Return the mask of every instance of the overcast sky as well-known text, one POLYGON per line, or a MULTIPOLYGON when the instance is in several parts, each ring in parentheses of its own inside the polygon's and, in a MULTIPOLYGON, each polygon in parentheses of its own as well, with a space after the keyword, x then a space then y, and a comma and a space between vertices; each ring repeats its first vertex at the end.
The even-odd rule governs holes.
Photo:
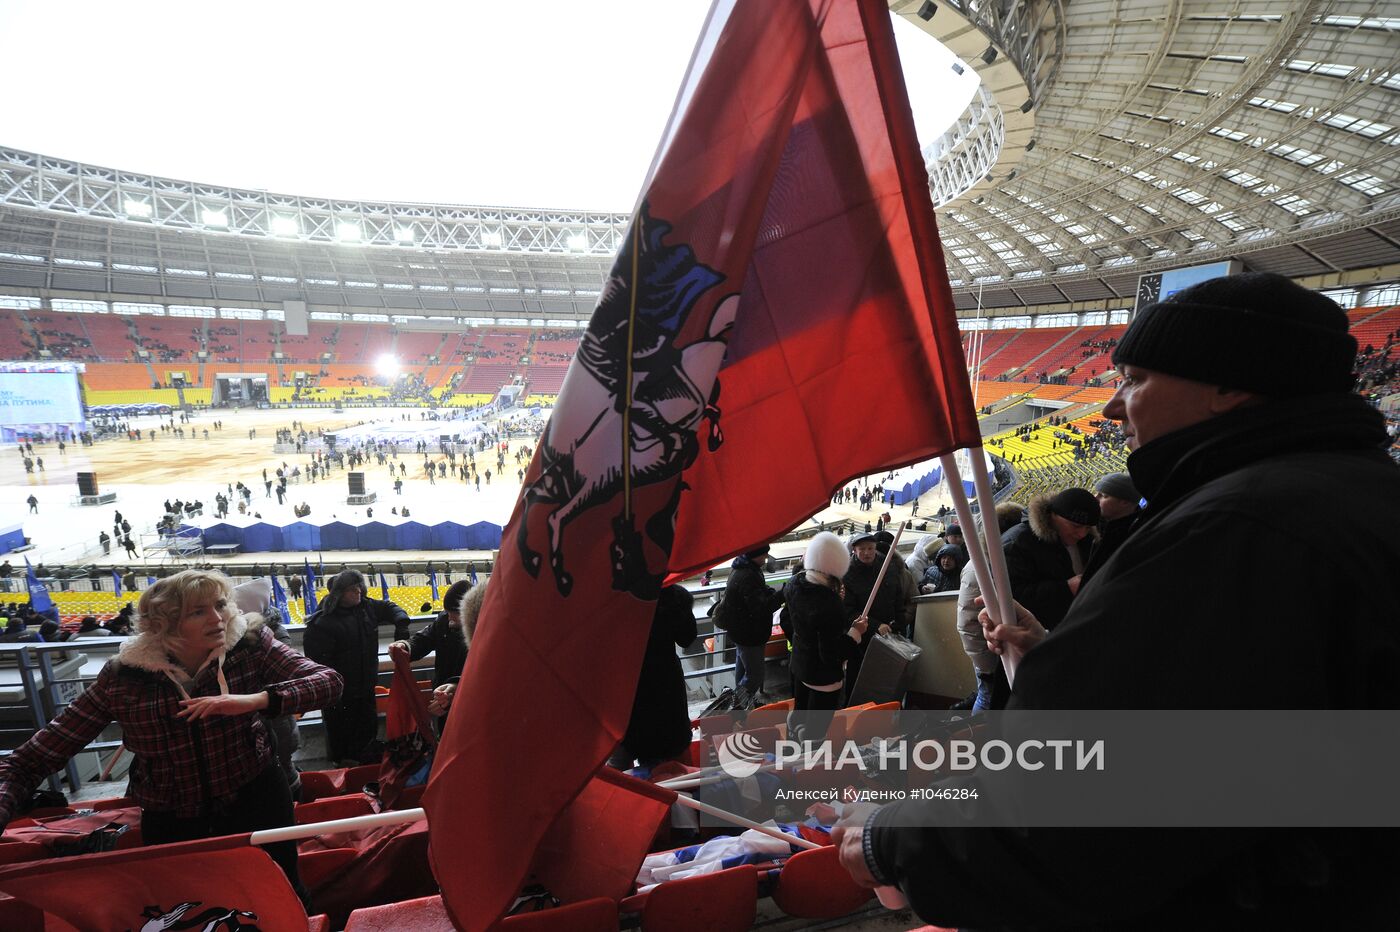
MULTIPOLYGON (((10 89, 0 115, 0 145, 177 179, 322 197, 630 211, 709 7, 708 0, 593 0, 544 4, 511 0, 324 2, 317 0, 218 2, 0 0, 0 53, 10 89)), ((896 30, 921 141, 925 146, 961 113, 976 86, 953 77, 950 54, 926 35, 896 20, 896 30)))

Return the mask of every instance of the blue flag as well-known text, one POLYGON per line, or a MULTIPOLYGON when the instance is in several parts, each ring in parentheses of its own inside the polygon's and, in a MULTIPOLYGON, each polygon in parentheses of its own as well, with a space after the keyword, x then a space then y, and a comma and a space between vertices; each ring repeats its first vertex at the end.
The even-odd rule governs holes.
POLYGON ((317 577, 310 567, 308 561, 304 560, 306 583, 304 594, 304 613, 307 617, 317 610, 317 598, 316 593, 317 577))
POLYGON ((58 615, 46 585, 38 579, 33 567, 26 556, 26 578, 30 607, 35 613, 58 620, 58 615))
POLYGON ((436 602, 440 599, 436 576, 436 572, 428 573, 431 590, 431 599, 436 602))
POLYGON ((470 563, 469 566, 469 581, 472 586, 477 586, 479 581, 474 563, 470 563))
POLYGON ((114 587, 114 592, 119 594, 122 590, 122 577, 118 570, 114 568, 111 571, 114 587))
POLYGON ((152 575, 147 575, 146 580, 148 587, 153 586, 156 582, 156 578, 152 575))
POLYGON ((381 589, 381 597, 383 601, 390 601, 389 589, 387 583, 384 573, 379 573, 379 578, 381 589))
POLYGON ((277 577, 274 573, 270 578, 272 586, 272 605, 280 614, 284 628, 291 625, 291 619, 286 594, 277 577))

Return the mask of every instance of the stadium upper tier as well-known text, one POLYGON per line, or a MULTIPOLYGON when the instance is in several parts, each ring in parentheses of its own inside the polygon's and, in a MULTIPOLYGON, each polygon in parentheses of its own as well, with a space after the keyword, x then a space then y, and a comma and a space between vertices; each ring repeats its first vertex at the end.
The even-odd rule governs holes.
MULTIPOLYGON (((401 401, 445 401, 453 394, 491 395, 518 378, 536 395, 557 394, 578 343, 579 333, 552 329, 476 327, 450 332, 410 330, 374 322, 313 323, 310 337, 289 337, 281 321, 133 316, 0 308, 0 345, 10 359, 62 359, 86 362, 85 386, 90 390, 136 391, 174 384, 179 375, 187 386, 207 389, 220 373, 264 374, 270 387, 294 388, 297 382, 325 389, 386 388, 396 381, 414 383, 398 393, 401 401), (382 354, 393 356, 402 368, 404 381, 384 374, 377 365, 382 354)), ((980 331, 964 334, 964 352, 970 366, 988 384, 1032 383, 1039 398, 1066 398, 1082 389, 1110 384, 1114 374, 1110 356, 1126 326, 1093 325, 980 331)), ((1356 308, 1348 313, 1359 347, 1383 347, 1400 326, 1400 306, 1356 308)), ((1012 393, 1008 390, 990 399, 993 403, 1012 393)))
MULTIPOLYGON (((1300 277, 1400 263, 1400 195, 1395 180, 1400 148, 1400 43, 1400 4, 1393 0, 1319 4, 1304 0, 1186 0, 1165 4, 1144 0, 1029 0, 1016 4, 890 0, 891 11, 941 40, 982 77, 982 89, 964 119, 925 148, 948 267, 960 310, 1130 301, 1142 272, 1237 257, 1248 267, 1300 277)), ((294 300, 317 306, 504 318, 575 320, 589 315, 628 218, 625 214, 309 198, 164 178, 0 148, 0 289, 14 293, 63 293, 271 305, 294 300)))

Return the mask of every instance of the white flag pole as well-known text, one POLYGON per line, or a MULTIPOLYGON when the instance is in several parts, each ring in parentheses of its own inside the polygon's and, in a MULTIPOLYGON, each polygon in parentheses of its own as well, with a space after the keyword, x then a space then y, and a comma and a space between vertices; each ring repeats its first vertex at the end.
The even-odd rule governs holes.
POLYGON ((801 848, 815 849, 823 846, 802 837, 788 834, 772 826, 764 825, 682 794, 678 794, 675 802, 679 804, 710 815, 737 826, 762 833, 801 848))
POLYGON ((260 845, 305 838, 328 833, 339 833, 386 825, 418 821, 426 818, 425 810, 420 808, 391 811, 337 820, 290 826, 253 832, 250 836, 250 844, 260 845))
MULTIPOLYGON (((975 526, 955 458, 950 454, 940 458, 959 519, 982 597, 990 616, 1004 624, 1015 624, 1015 616, 1004 553, 1000 545, 1000 535, 988 480, 986 474, 983 447, 969 449, 969 457, 981 457, 983 462, 970 466, 983 520, 983 535, 968 532, 975 526), (984 541, 988 550, 982 550, 984 541)), ((1016 658, 1003 655, 1002 659, 1009 681, 1014 681, 1016 658)))

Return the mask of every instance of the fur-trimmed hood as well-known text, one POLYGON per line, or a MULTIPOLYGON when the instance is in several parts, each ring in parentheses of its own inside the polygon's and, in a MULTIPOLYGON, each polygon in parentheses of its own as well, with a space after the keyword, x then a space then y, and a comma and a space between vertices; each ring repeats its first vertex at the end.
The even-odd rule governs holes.
MULTIPOLYGON (((183 679, 187 678, 183 670, 171 660, 163 637, 147 632, 128 638, 119 650, 115 661, 121 665, 157 674, 172 673, 183 679)), ((264 616, 258 613, 248 613, 235 616, 226 624, 223 653, 228 654, 242 638, 256 639, 258 631, 267 625, 264 616)))
MULTIPOLYGON (((1060 539, 1053 522, 1053 514, 1051 510, 1051 496, 1039 496, 1032 499, 1026 511, 1026 520, 1035 536, 1043 542, 1059 545, 1060 539)), ((1094 540, 1099 539, 1099 530, 1095 527, 1090 529, 1089 537, 1094 540)))

